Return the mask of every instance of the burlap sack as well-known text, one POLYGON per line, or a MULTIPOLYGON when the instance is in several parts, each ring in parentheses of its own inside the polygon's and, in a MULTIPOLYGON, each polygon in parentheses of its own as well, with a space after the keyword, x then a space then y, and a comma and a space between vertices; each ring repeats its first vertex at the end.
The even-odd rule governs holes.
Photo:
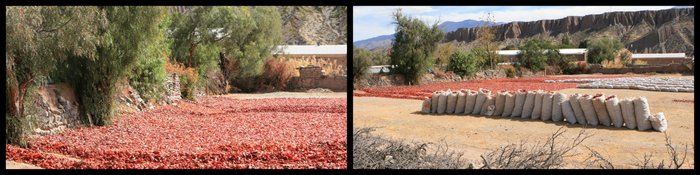
POLYGON ((541 120, 546 121, 550 121, 552 117, 552 109, 553 103, 552 98, 554 94, 553 92, 547 92, 543 97, 541 116, 541 120))
POLYGON ((635 110, 635 115, 637 127, 637 129, 641 131, 646 130, 652 129, 651 123, 650 123, 649 119, 651 116, 651 114, 647 99, 643 96, 641 96, 633 101, 634 106, 635 110))
POLYGON ((423 102, 421 112, 424 113, 430 113, 430 111, 431 99, 426 97, 423 102))
POLYGON ((605 126, 611 126, 611 121, 609 115, 605 106, 605 97, 607 97, 603 94, 597 94, 592 98, 592 102, 595 112, 596 110, 596 116, 598 117, 599 123, 605 126))
POLYGON ((587 94, 580 97, 578 101, 584 113, 584 115, 588 125, 590 125, 594 127, 598 125, 599 123, 595 110, 592 103, 592 96, 587 94))
POLYGON ((431 98, 431 113, 437 113, 438 105, 439 101, 439 97, 442 93, 442 91, 434 91, 431 98))
POLYGON ((541 90, 538 90, 535 97, 533 110, 531 116, 532 119, 538 119, 541 117, 542 105, 543 99, 545 92, 541 90))
POLYGON ((668 124, 663 112, 660 112, 650 118, 650 121, 654 130, 662 132, 666 130, 668 128, 668 124))
POLYGON ((448 96, 447 102, 446 113, 449 114, 454 114, 456 106, 457 101, 457 97, 458 95, 456 91, 452 91, 448 96))
POLYGON ((482 106, 481 110, 480 115, 491 116, 493 113, 493 108, 489 114, 488 112, 489 107, 495 107, 495 99, 492 94, 487 94, 486 99, 482 106))
POLYGON ((487 95, 487 93, 490 94, 490 91, 486 90, 487 89, 480 88, 478 92, 477 91, 477 96, 475 104, 474 109, 472 112, 473 115, 476 115, 481 113, 481 108, 486 99, 487 95))
POLYGON ((524 105, 526 99, 527 91, 520 89, 516 94, 515 103, 514 108, 511 114, 511 117, 520 117, 522 114, 522 112, 524 105))
POLYGON ((515 95, 512 93, 508 92, 506 95, 506 99, 504 107, 504 110, 502 114, 500 115, 503 117, 508 117, 511 115, 515 105, 515 95))
POLYGON ((505 102, 507 97, 506 96, 507 92, 503 91, 499 92, 498 91, 496 99, 495 108, 493 115, 496 116, 501 116, 502 112, 503 113, 505 106, 505 102))
POLYGON ((607 97, 605 103, 607 111, 614 126, 618 128, 622 127, 623 123, 622 110, 621 110, 618 98, 614 95, 607 97))
POLYGON ((458 92, 457 101, 454 114, 463 114, 464 112, 466 101, 466 96, 467 90, 463 89, 458 92))
POLYGON ((531 117, 534 106, 534 103, 537 91, 529 91, 526 95, 525 101, 523 107, 521 115, 521 118, 529 118, 531 117))
POLYGON ((552 98, 552 121, 558 122, 563 120, 562 103, 564 103, 566 95, 558 92, 554 94, 552 98))
POLYGON ((438 102, 438 107, 437 114, 444 114, 446 110, 447 104, 447 99, 449 95, 452 93, 448 90, 449 91, 442 92, 439 97, 438 102))
POLYGON ((577 121, 572 107, 569 100, 567 100, 562 103, 561 104, 562 108, 562 112, 567 122, 571 124, 575 124, 577 121))
POLYGON ((476 91, 469 90, 467 96, 467 98, 465 104, 465 109, 464 114, 471 114, 473 111, 475 105, 476 99, 477 94, 476 91))
POLYGON ((624 125, 629 129, 636 129, 637 125, 636 124, 636 119, 634 111, 635 111, 633 103, 633 99, 629 98, 627 98, 620 101, 620 105, 624 122, 624 125))
POLYGON ((574 112, 576 119, 576 121, 580 124, 584 125, 586 124, 586 120, 582 109, 578 101, 578 100, 581 96, 581 95, 577 93, 569 97, 569 102, 574 112))

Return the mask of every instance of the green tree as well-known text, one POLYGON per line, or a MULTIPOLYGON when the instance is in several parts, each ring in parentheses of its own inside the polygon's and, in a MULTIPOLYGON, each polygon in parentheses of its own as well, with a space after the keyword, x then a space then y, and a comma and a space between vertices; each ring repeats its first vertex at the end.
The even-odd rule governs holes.
POLYGON ((21 146, 26 146, 24 138, 25 134, 21 128, 25 128, 25 99, 31 86, 46 79, 48 74, 56 68, 55 63, 60 60, 64 60, 70 55, 77 55, 92 58, 96 57, 96 46, 100 43, 94 35, 99 31, 93 30, 104 25, 101 21, 101 14, 89 7, 57 7, 53 6, 47 7, 6 7, 6 75, 7 91, 6 121, 13 124, 8 126, 7 138, 9 143, 21 146))
POLYGON ((208 72, 218 64, 218 55, 212 52, 220 51, 227 61, 235 60, 237 71, 228 71, 226 76, 229 81, 235 79, 249 79, 260 75, 264 61, 270 57, 272 52, 281 41, 281 18, 275 7, 195 7, 189 14, 174 14, 171 27, 173 42, 172 48, 173 52, 173 58, 185 63, 189 67, 196 67, 199 72, 208 72), (211 53, 196 54, 200 51, 211 53))
POLYGON ((449 59, 448 70, 452 71, 457 74, 461 76, 473 76, 478 70, 478 61, 476 57, 472 53, 468 52, 460 51, 456 51, 451 55, 449 59))
POLYGON ((395 67, 391 68, 391 72, 404 75, 408 84, 417 84, 420 77, 427 72, 434 62, 434 53, 437 48, 437 44, 444 36, 444 32, 438 28, 437 23, 434 24, 430 27, 425 24, 420 20, 403 15, 399 9, 393 15, 396 28, 395 39, 392 46, 390 57, 390 64, 395 67))
POLYGON ((448 64, 450 56, 452 55, 455 49, 455 47, 450 43, 447 43, 443 44, 439 44, 436 53, 436 64, 440 66, 441 67, 448 64))
POLYGON ((365 50, 364 49, 353 46, 353 59, 352 57, 353 63, 353 81, 357 81, 365 77, 369 68, 371 64, 371 53, 370 53, 365 50))
POLYGON ((548 46, 546 42, 540 40, 532 39, 534 40, 529 40, 525 42, 520 51, 518 55, 519 65, 527 68, 533 71, 543 70, 546 65, 547 55, 546 51, 548 46))
POLYGON ((604 37, 597 40, 588 46, 588 63, 595 64, 600 64, 602 61, 607 60, 609 61, 614 59, 616 54, 621 49, 625 47, 619 40, 612 38, 608 37, 604 37))
POLYGON ((581 41, 580 40, 578 47, 579 48, 588 48, 589 43, 590 45, 590 41, 589 39, 585 39, 581 41))
POLYGON ((572 44, 570 39, 568 35, 564 35, 561 40, 560 45, 557 47, 562 48, 574 48, 576 47, 572 44))
POLYGON ((477 38, 476 40, 479 45, 477 47, 483 48, 484 52, 485 63, 491 68, 489 69, 495 69, 496 64, 500 61, 500 58, 496 51, 498 50, 498 43, 494 41, 496 37, 495 33, 495 29, 491 26, 495 25, 495 19, 491 13, 487 13, 483 20, 483 24, 477 29, 477 38))
POLYGON ((166 33, 171 21, 169 15, 165 15, 159 24, 157 33, 152 40, 146 41, 144 54, 137 55, 137 59, 136 63, 128 77, 130 86, 133 86, 144 100, 158 100, 162 98, 162 95, 165 89, 163 85, 166 78, 165 64, 167 60, 166 55, 171 52, 169 51, 170 41, 167 37, 166 33))

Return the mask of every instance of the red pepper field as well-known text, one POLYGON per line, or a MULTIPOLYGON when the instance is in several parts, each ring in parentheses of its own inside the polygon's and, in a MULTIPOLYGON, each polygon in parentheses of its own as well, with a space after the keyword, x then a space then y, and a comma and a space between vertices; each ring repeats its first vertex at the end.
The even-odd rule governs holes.
POLYGON ((587 78, 615 78, 628 77, 626 76, 580 76, 575 78, 569 77, 543 77, 521 78, 502 78, 487 80, 473 80, 458 82, 443 82, 424 84, 413 86, 399 86, 377 87, 365 88, 361 89, 365 93, 353 93, 353 96, 385 97, 390 98, 413 99, 422 99, 431 96, 432 92, 440 90, 455 90, 464 89, 477 90, 480 88, 490 89, 493 93, 503 90, 508 91, 516 91, 520 89, 531 90, 557 91, 562 89, 575 88, 578 83, 545 83, 544 80, 580 79, 587 78))
POLYGON ((181 101, 176 105, 168 105, 148 111, 121 115, 114 119, 112 125, 104 127, 81 128, 69 129, 57 134, 38 137, 30 141, 31 146, 26 149, 6 144, 6 159, 52 169, 56 168, 61 169, 103 168, 112 169, 133 168, 140 169, 179 169, 202 168, 210 169, 231 168, 239 169, 258 168, 276 168, 303 169, 308 168, 343 169, 347 168, 347 107, 345 98, 285 98, 240 100, 223 97, 202 97, 197 103, 181 101))

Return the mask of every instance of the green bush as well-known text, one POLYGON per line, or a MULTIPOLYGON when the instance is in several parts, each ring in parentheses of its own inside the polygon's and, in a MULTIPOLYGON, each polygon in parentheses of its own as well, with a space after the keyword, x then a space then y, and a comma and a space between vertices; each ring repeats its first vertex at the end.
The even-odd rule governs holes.
POLYGON ((361 48, 358 48, 353 46, 353 59, 352 57, 353 65, 353 80, 357 81, 362 79, 367 75, 367 71, 371 65, 371 57, 370 59, 371 54, 365 50, 361 48))
POLYGON ((449 58, 448 69, 446 70, 452 71, 456 74, 462 76, 473 76, 478 70, 477 60, 474 54, 461 51, 455 51, 449 58))
POLYGON ((607 37, 599 39, 588 45, 588 63, 595 64, 599 64, 605 60, 609 61, 614 59, 618 51, 625 47, 620 40, 607 37))
POLYGON ((29 134, 30 129, 28 123, 29 123, 25 117, 16 117, 12 116, 11 117, 9 113, 6 113, 6 143, 17 145, 21 147, 26 147, 28 146, 27 142, 25 138, 27 134, 29 134))
POLYGON ((514 68, 507 68, 509 69, 505 69, 506 76, 509 78, 511 78, 515 77, 515 73, 516 73, 514 68))
POLYGON ((528 40, 524 45, 518 55, 519 62, 519 66, 527 68, 533 71, 538 71, 543 70, 546 65, 547 57, 547 53, 545 53, 547 45, 545 41, 539 40, 528 40))

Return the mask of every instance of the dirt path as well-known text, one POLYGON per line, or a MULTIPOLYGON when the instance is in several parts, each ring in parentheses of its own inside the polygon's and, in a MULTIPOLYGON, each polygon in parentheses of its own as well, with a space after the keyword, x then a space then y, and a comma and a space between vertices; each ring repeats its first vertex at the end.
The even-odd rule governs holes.
POLYGON ((14 161, 6 160, 6 169, 43 169, 43 168, 36 166, 28 164, 16 162, 14 161))
MULTIPOLYGON (((545 138, 563 125, 567 131, 563 136, 570 140, 582 129, 581 125, 570 125, 561 122, 555 123, 536 120, 513 118, 460 115, 429 115, 419 114, 421 100, 413 100, 369 97, 353 97, 353 127, 379 127, 374 133, 397 139, 412 141, 440 143, 444 139, 451 149, 465 153, 465 157, 471 160, 478 160, 478 156, 489 150, 494 149, 505 144, 517 142, 522 139, 539 140, 545 138)), ((668 160, 665 144, 664 134, 660 132, 630 130, 602 126, 586 129, 595 136, 583 143, 607 157, 618 168, 634 168, 635 157, 643 157, 644 153, 653 153, 655 162, 660 161, 662 157, 668 160)), ((613 94, 623 98, 635 96, 647 96, 652 113, 664 112, 669 124, 668 134, 675 144, 688 143, 688 165, 694 168, 694 117, 694 110, 693 103, 681 103, 671 101, 675 99, 685 99, 694 100, 693 93, 679 93, 608 89, 566 89, 561 91, 568 94, 579 93, 598 93, 613 94)), ((577 161, 565 167, 585 168, 578 164, 590 155, 584 147, 580 147, 577 151, 579 155, 573 158, 577 161)))

